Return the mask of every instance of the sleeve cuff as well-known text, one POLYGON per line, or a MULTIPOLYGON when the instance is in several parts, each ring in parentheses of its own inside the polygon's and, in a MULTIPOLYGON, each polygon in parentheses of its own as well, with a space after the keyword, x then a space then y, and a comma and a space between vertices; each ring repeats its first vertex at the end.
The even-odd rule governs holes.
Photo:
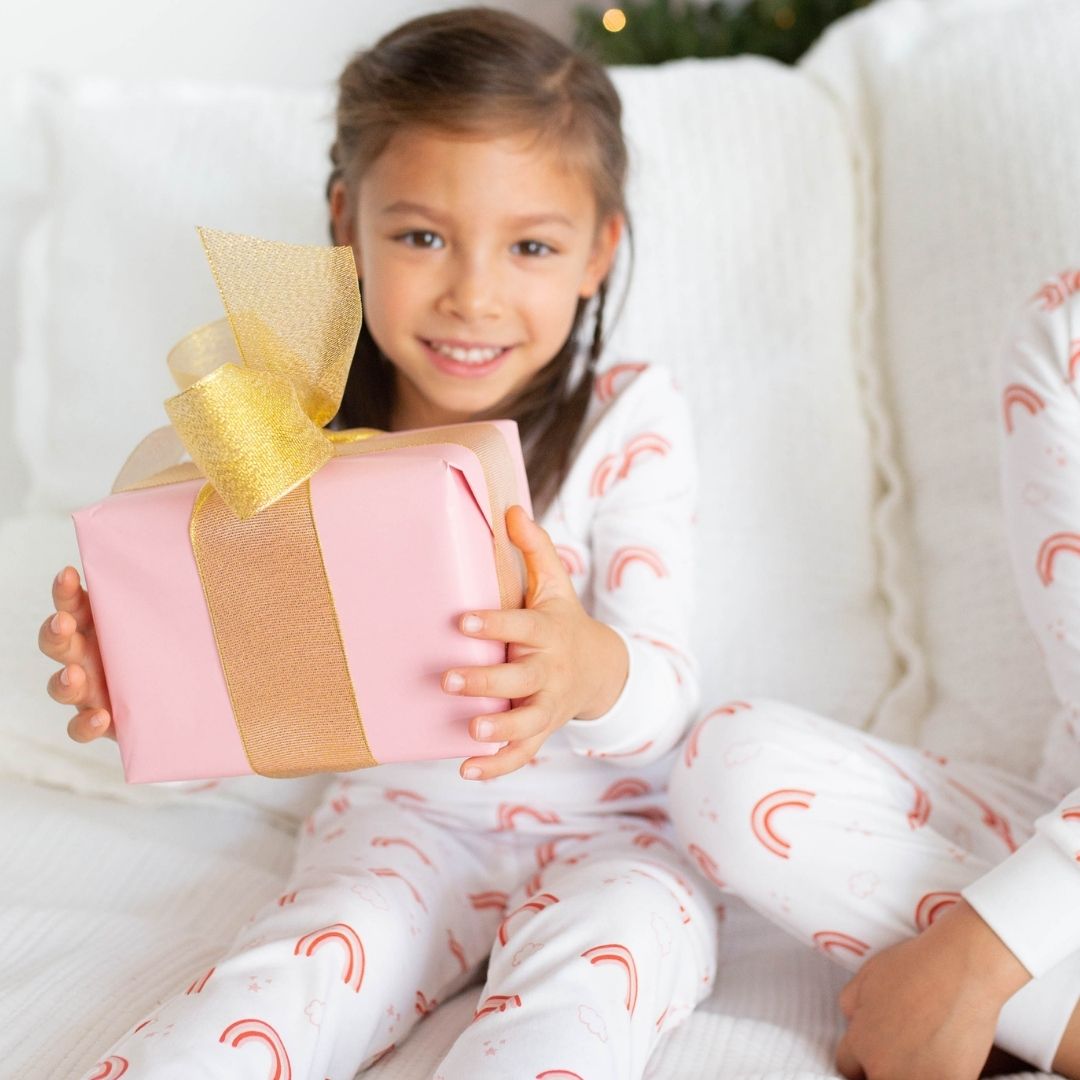
POLYGON ((593 719, 570 719, 563 728, 574 752, 593 756, 633 755, 637 764, 655 756, 652 740, 656 738, 656 719, 672 711, 671 668, 644 643, 631 639, 616 627, 612 627, 625 643, 628 656, 628 671, 625 683, 617 699, 605 713, 593 719))
POLYGON ((1051 841, 1037 833, 1006 860, 961 891, 963 896, 1033 976, 1037 978, 1080 949, 1080 865, 1072 861, 1051 841))

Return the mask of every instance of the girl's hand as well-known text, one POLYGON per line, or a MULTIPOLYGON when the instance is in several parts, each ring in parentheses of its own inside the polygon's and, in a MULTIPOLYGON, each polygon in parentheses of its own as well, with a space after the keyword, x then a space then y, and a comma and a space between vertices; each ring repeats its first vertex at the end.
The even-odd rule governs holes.
POLYGON ((841 993, 839 1003, 849 1025, 837 1051, 838 1069, 849 1080, 977 1080, 991 1050, 999 1013, 1003 1003, 1027 981, 1030 975, 968 903, 960 900, 917 937, 888 948, 866 962, 841 993))
POLYGON ((545 740, 570 719, 600 717, 616 700, 627 677, 628 658, 623 640, 611 628, 591 618, 580 603, 570 579, 546 531, 532 521, 519 505, 506 512, 509 538, 523 553, 528 577, 524 609, 473 612, 461 618, 461 629, 470 636, 509 643, 509 663, 491 667, 452 669, 444 674, 442 685, 446 692, 474 696, 509 698, 513 704, 511 710, 472 719, 469 731, 477 741, 507 743, 494 756, 467 758, 460 771, 465 779, 490 779, 521 767, 534 757, 545 740))
POLYGON ((38 642, 40 650, 51 659, 65 665, 48 680, 47 689, 50 696, 63 704, 74 706, 78 711, 68 724, 68 735, 77 742, 89 742, 104 735, 116 739, 111 719, 111 706, 95 632, 88 594, 81 586, 78 573, 74 568, 66 567, 54 579, 52 593, 56 613, 45 620, 40 629, 38 642))

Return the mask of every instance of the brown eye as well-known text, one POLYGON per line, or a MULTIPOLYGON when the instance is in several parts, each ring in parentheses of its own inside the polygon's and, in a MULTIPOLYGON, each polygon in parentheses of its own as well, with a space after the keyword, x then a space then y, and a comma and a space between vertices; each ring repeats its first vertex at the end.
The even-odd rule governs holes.
POLYGON ((534 240, 526 240, 515 243, 513 246, 515 253, 523 254, 535 257, 543 257, 554 253, 554 249, 549 244, 534 240))
POLYGON ((434 250, 443 246, 443 241, 439 234, 425 230, 415 230, 400 235, 398 238, 408 246, 416 248, 434 250))

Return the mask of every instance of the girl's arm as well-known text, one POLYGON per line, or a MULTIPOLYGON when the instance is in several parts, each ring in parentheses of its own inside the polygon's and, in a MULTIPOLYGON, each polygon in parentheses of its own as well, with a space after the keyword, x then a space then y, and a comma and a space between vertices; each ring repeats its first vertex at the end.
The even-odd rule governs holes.
POLYGON ((695 516, 698 481, 693 426, 689 407, 666 368, 647 367, 611 406, 612 435, 604 460, 609 478, 593 517, 591 541, 594 589, 590 615, 623 639, 629 668, 620 694, 606 712, 592 719, 574 718, 564 728, 575 751, 636 767, 660 757, 680 740, 699 701, 698 669, 690 647, 691 623, 695 598, 695 516))

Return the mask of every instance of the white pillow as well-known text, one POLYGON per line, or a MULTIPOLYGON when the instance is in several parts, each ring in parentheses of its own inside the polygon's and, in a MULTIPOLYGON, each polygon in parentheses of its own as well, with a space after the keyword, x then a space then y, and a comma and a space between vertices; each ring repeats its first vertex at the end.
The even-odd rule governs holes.
POLYGON ((22 80, 0 81, 0 344, 0 504, 0 519, 21 509, 27 481, 26 470, 14 438, 16 407, 14 372, 14 351, 17 334, 18 257, 25 239, 39 219, 44 202, 45 178, 44 146, 41 134, 32 127, 29 86, 22 80))
POLYGON ((1055 700, 1019 605, 1004 541, 999 495, 996 432, 998 421, 997 369, 1010 321, 1046 277, 1080 259, 1080 114, 1068 104, 1075 96, 1080 48, 1080 6, 1073 0, 887 0, 836 26, 804 61, 803 69, 822 81, 843 104, 877 162, 882 353, 907 481, 912 545, 909 576, 930 668, 929 707, 920 738, 937 749, 1031 771, 1055 700))
POLYGON ((694 409, 701 464, 697 633, 706 708, 733 697, 784 697, 850 722, 866 723, 897 675, 877 575, 872 524, 876 496, 874 454, 857 384, 863 344, 857 288, 868 224, 860 219, 850 143, 833 102, 801 72, 758 57, 616 70, 634 166, 629 194, 638 248, 631 291, 612 347, 624 356, 661 360, 674 369, 694 409))
POLYGON ((224 313, 194 227, 203 225, 290 242, 329 243, 323 194, 331 137, 332 92, 193 85, 130 85, 98 81, 63 83, 38 81, 34 87, 35 125, 49 151, 48 207, 42 229, 25 246, 22 265, 26 298, 19 351, 19 443, 31 467, 31 510, 68 510, 103 497, 128 453, 144 434, 167 421, 161 402, 176 391, 166 368, 166 353, 182 335, 224 313))

